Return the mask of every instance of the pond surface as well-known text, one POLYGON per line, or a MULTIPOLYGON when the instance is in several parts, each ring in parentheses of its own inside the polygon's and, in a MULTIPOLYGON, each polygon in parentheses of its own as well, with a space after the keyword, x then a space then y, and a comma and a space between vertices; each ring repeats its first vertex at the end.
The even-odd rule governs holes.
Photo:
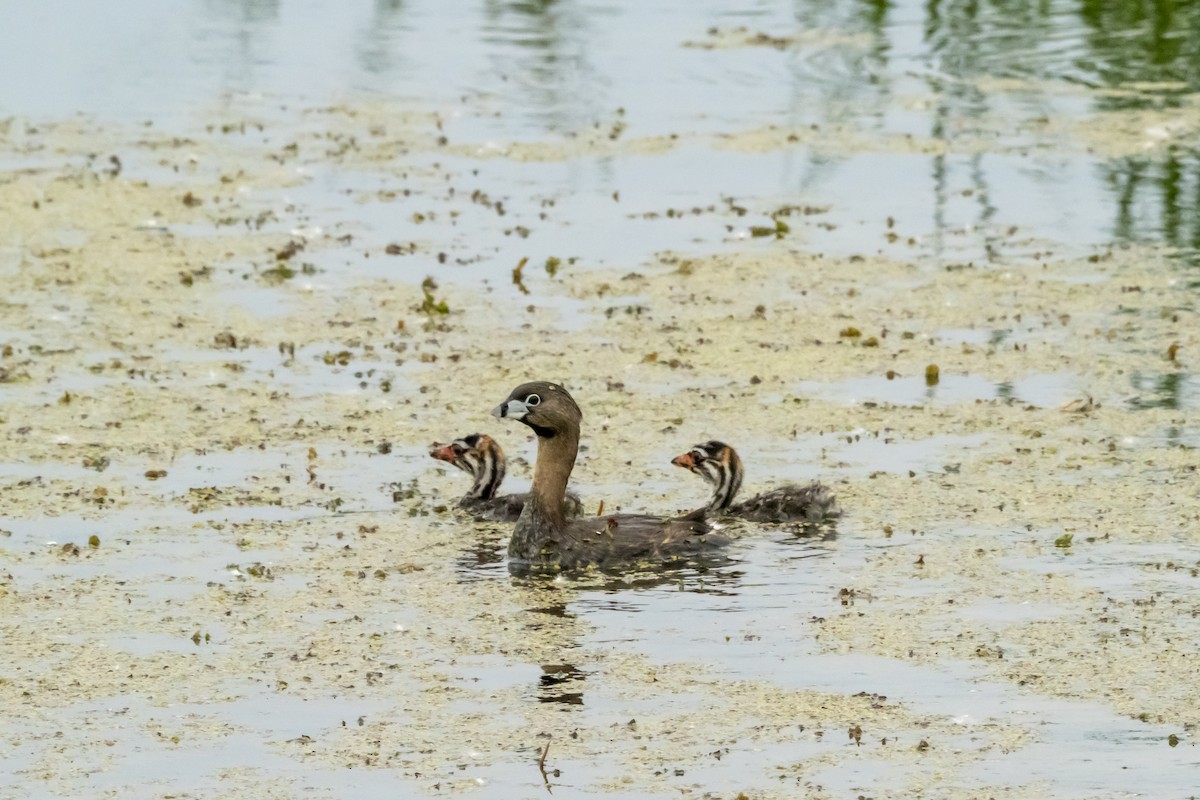
POLYGON ((1200 499, 1197 495, 1200 221, 1200 6, 1184 3, 652 2, 179 1, 0 5, 0 627, 0 794, 11 797, 477 797, 1185 797, 1196 787, 1200 686, 1191 680, 1200 616, 1200 499), (738 538, 724 559, 683 569, 541 579, 509 575, 505 526, 475 522, 453 508, 466 479, 427 457, 428 443, 483 430, 507 445, 512 489, 528 482, 533 446, 487 413, 517 382, 533 377, 565 381, 585 411, 584 448, 572 480, 588 507, 673 512, 703 503, 709 487, 669 465, 672 455, 711 437, 735 443, 746 461, 748 492, 818 478, 837 490, 846 516, 823 529, 724 522, 738 538))

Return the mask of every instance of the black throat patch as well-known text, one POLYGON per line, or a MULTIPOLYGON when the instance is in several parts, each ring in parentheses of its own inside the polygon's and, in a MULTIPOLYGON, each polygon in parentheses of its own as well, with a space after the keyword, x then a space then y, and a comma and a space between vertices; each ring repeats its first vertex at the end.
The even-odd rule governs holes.
POLYGON ((526 425, 532 429, 539 438, 549 439, 554 438, 558 433, 552 429, 540 426, 526 420, 522 420, 526 425))

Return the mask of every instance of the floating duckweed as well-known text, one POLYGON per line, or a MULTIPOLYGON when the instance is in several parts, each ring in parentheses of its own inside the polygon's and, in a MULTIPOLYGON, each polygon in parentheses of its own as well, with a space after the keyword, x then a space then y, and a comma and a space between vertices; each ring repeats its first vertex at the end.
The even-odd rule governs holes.
POLYGON ((773 218, 774 225, 770 226, 751 226, 749 230, 752 237, 758 238, 773 237, 780 239, 785 235, 790 232, 790 227, 780 219, 773 218))
POLYGON ((241 568, 241 571, 254 578, 264 580, 274 580, 273 570, 260 562, 256 562, 241 568))
POLYGON ((512 271, 512 283, 518 288, 521 293, 526 295, 531 294, 523 282, 523 269, 528 261, 528 257, 523 257, 512 271))
MULTIPOLYGON (((239 349, 239 341, 237 336, 231 332, 224 331, 214 336, 214 346, 219 349, 239 349)), ((248 346, 248 342, 243 338, 240 345, 240 349, 244 349, 248 346)))
POLYGON ((275 252, 275 257, 277 261, 284 261, 289 260, 304 249, 304 243, 296 240, 291 240, 286 245, 275 252))
POLYGON ((445 300, 436 301, 433 295, 433 290, 439 287, 432 277, 426 277, 422 284, 422 288, 424 295, 424 299, 418 309, 429 316, 438 315, 444 315, 449 313, 449 308, 445 300))
POLYGON ((839 333, 839 337, 846 338, 857 338, 861 336, 861 330, 851 326, 842 329, 839 333))
POLYGON ((933 386, 938 384, 940 379, 940 371, 938 366, 934 364, 929 364, 925 370, 925 381, 927 386, 933 386))
POLYGON ((99 472, 104 471, 110 464, 110 459, 105 456, 84 456, 82 462, 82 466, 87 469, 93 469, 99 472))
POLYGON ((288 266, 284 262, 279 262, 276 266, 261 273, 262 277, 270 284, 277 285, 287 280, 294 278, 297 273, 296 270, 288 266))

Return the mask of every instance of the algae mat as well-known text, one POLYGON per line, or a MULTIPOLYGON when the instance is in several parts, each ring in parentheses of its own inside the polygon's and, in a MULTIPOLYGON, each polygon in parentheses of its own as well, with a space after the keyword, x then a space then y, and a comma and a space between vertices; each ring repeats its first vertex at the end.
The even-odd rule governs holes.
POLYGON ((228 112, 195 129, 165 131, 82 120, 4 123, 0 185, 0 432, 0 623, 3 792, 12 797, 329 797, 409 794, 760 797, 1184 796, 1194 783, 1199 531, 1195 281, 1178 248, 1159 242, 1058 240, 1052 226, 947 226, 939 243, 907 220, 904 196, 884 197, 874 216, 832 191, 721 193, 719 182, 799 151, 853 159, 1024 158, 1022 138, 1036 128, 1049 157, 1107 159, 1167 146, 1143 111, 1097 113, 1069 126, 989 117, 948 144, 843 127, 743 128, 718 134, 624 137, 615 111, 605 125, 547 142, 447 140, 441 112, 366 102, 256 114, 228 112), (473 523, 452 509, 463 482, 426 456, 428 443, 481 429, 507 445, 514 486, 528 479, 532 449, 523 430, 500 427, 487 413, 516 383, 532 377, 565 381, 584 408, 584 446, 574 483, 590 505, 668 511, 698 506, 707 490, 668 462, 691 443, 715 437, 737 444, 748 464, 750 489, 815 477, 834 485, 848 514, 834 530, 738 527, 729 562, 702 569, 551 580, 510 577, 503 560, 505 528, 473 523), (711 164, 713 191, 683 199, 655 174, 691 179, 693 164, 711 164), (617 189, 582 189, 573 171, 622 176, 617 189))

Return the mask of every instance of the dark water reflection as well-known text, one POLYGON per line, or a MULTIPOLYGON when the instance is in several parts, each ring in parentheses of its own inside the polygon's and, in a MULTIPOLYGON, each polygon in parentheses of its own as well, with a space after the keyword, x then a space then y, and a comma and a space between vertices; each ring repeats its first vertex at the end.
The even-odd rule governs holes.
MULTIPOLYGON (((719 615, 748 613, 757 618, 773 618, 779 609, 791 612, 790 605, 777 599, 810 592, 825 579, 811 576, 812 567, 801 560, 830 556, 831 528, 816 532, 805 529, 769 526, 745 531, 750 540, 733 546, 726 558, 627 573, 588 573, 556 578, 528 575, 511 577, 514 591, 528 602, 520 622, 525 635, 538 646, 528 657, 535 658, 540 671, 529 691, 540 702, 572 707, 589 706, 587 687, 589 668, 579 662, 594 654, 594 648, 614 636, 647 649, 652 658, 675 658, 682 652, 706 647, 685 622, 702 614, 711 618, 703 627, 721 623, 719 615), (743 564, 752 541, 768 538, 780 549, 767 572, 756 559, 743 564)), ((467 580, 485 578, 477 570, 467 580)), ((499 578, 498 570, 491 569, 490 578, 499 578)), ((704 660, 702 651, 692 654, 704 660)))
POLYGON ((1071 80, 1097 87, 1115 87, 1131 83, 1178 85, 1157 87, 1154 94, 1113 99, 1114 107, 1153 104, 1155 96, 1167 101, 1178 92, 1198 89, 1200 7, 1191 2, 1152 2, 1089 0, 1082 2, 1046 2, 1038 0, 996 1, 963 3, 929 2, 925 4, 924 35, 941 71, 954 76, 977 75, 1025 76, 1071 80))
POLYGON ((1190 262, 1195 262, 1200 248, 1200 151, 1190 148, 1171 148, 1161 157, 1135 157, 1116 159, 1103 163, 1100 168, 1115 201, 1116 213, 1113 233, 1117 239, 1128 241, 1160 238, 1173 247, 1178 248, 1190 262))
POLYGON ((1137 393, 1128 400, 1129 405, 1137 409, 1160 408, 1174 410, 1191 409, 1200 406, 1200 381, 1184 372, 1148 373, 1137 371, 1130 375, 1130 386, 1137 393))
MULTIPOLYGON (((907 134, 952 144, 966 136, 992 135, 983 123, 998 117, 1012 123, 999 146, 1039 148, 1038 124, 1072 119, 1092 108, 1171 109, 1200 88, 1200 4, 1042 0, 975 2, 760 0, 734 8, 714 0, 663 0, 634 4, 586 0, 485 0, 471 5, 421 0, 362 0, 347 4, 266 0, 195 0, 166 7, 148 0, 132 0, 120 13, 80 0, 61 7, 7 4, 0 11, 0 115, 58 118, 80 113, 173 127, 226 110, 268 115, 292 104, 319 105, 364 95, 441 110, 451 142, 499 142, 600 129, 619 137, 753 129, 764 125, 841 127, 888 135, 907 134), (796 39, 791 46, 720 49, 686 46, 738 28, 796 39), (1122 91, 1082 98, 1052 90, 1059 81, 1122 91), (990 91, 979 83, 988 77, 1035 79, 1018 90, 990 91)), ((915 208, 929 207, 916 229, 937 259, 1004 257, 999 231, 1024 223, 1021 209, 1039 188, 1075 196, 1081 216, 1106 223, 1072 227, 1055 218, 1034 236, 1064 230, 1068 245, 1096 248, 1111 242, 1163 238, 1193 260, 1200 247, 1200 164, 1195 149, 1179 146, 1128 158, 1000 160, 989 153, 925 154, 919 185, 901 154, 859 164, 859 156, 797 151, 788 154, 789 196, 829 192, 843 223, 873 225, 897 210, 872 209, 864 195, 909 196, 915 208), (982 230, 970 250, 955 249, 947 239, 964 227, 982 230)), ((765 194, 781 188, 760 182, 765 194)))
MULTIPOLYGON (((1200 76, 1200 6, 1186 0, 1160 0, 1156 2, 1106 2, 1102 0, 1084 0, 1079 8, 1079 17, 1087 27, 1087 46, 1097 57, 1096 69, 1102 85, 1115 85, 1128 82, 1162 83, 1177 82, 1191 92, 1197 89, 1200 76)), ((1172 92, 1169 88, 1162 96, 1169 100, 1172 92)), ((1122 106, 1123 100, 1114 100, 1115 105, 1122 106)), ((1135 104, 1140 99, 1124 99, 1135 104)))
MULTIPOLYGON (((530 573, 528 569, 506 565, 505 552, 511 525, 473 526, 463 523, 461 553, 455 560, 459 580, 465 583, 494 580, 509 580, 526 607, 519 622, 527 638, 539 643, 535 653, 529 654, 540 670, 530 694, 541 703, 559 704, 568 707, 586 705, 587 670, 576 664, 587 637, 580 623, 581 615, 610 617, 645 611, 651 613, 652 625, 661 623, 655 610, 663 593, 693 595, 755 606, 754 592, 741 600, 746 572, 740 565, 740 549, 710 555, 703 560, 626 572, 592 572, 561 576, 530 573)), ((771 531, 773 538, 806 551, 803 555, 780 558, 784 564, 797 557, 811 557, 828 551, 814 549, 812 544, 831 541, 835 533, 832 527, 779 526, 771 531)))
POLYGON ((167 9, 149 0, 136 0, 119 16, 80 0, 51 10, 9 5, 0 10, 0 36, 7 40, 0 56, 0 86, 10 112, 35 115, 81 111, 106 115, 169 114, 230 89, 320 100, 329 90, 363 90, 449 102, 464 93, 497 94, 509 105, 550 125, 590 123, 599 110, 627 104, 631 89, 647 97, 659 90, 692 89, 660 110, 675 116, 681 110, 720 115, 722 104, 740 102, 730 90, 760 83, 786 101, 773 112, 799 109, 796 99, 818 96, 865 103, 867 111, 888 102, 889 83, 905 82, 915 71, 927 82, 983 76, 1065 79, 1103 88, 1141 84, 1141 95, 1106 99, 1118 106, 1169 103, 1181 93, 1200 89, 1200 5, 1184 2, 1030 0, 981 2, 762 0, 735 8, 715 1, 658 0, 633 5, 593 0, 483 0, 474 4, 448 4, 427 0, 361 0, 351 3, 301 2, 282 5, 276 0, 196 0, 167 9), (723 60, 679 47, 704 38, 706 29, 740 26, 778 36, 802 37, 778 59, 760 48, 723 60), (78 76, 96 72, 125 80, 86 86, 78 76), (31 58, 43 45, 71 57, 60 60, 31 58), (38 62, 44 72, 31 80, 27 65, 38 62), (132 102, 131 88, 148 92, 143 102, 132 102), (171 62, 188 68, 176 72, 162 69, 171 62), (125 50, 128 42, 153 46, 125 50))

